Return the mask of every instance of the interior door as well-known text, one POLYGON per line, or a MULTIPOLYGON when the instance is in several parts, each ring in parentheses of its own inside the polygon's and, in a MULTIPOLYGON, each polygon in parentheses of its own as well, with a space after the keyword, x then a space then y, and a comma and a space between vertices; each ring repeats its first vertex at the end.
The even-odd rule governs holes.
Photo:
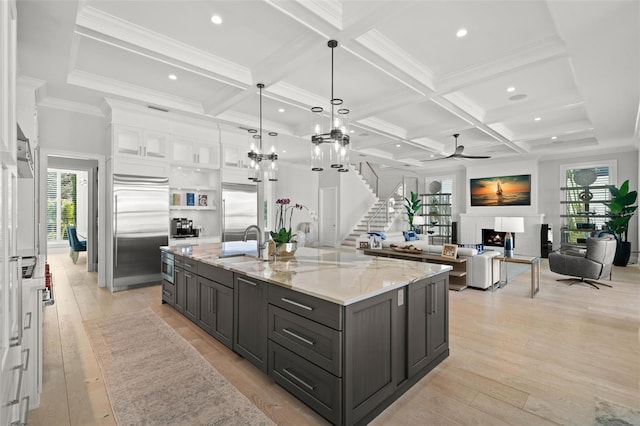
POLYGON ((320 188, 320 212, 321 212, 319 220, 320 232, 320 245, 323 246, 335 247, 337 238, 337 187, 327 187, 325 188, 320 188))

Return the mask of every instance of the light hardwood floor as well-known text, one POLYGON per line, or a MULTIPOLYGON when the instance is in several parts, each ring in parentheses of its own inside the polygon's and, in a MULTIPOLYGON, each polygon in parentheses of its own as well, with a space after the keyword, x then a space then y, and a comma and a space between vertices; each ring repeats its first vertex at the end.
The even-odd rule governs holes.
MULTIPOLYGON (((541 291, 534 300, 529 297, 529 273, 524 273, 496 292, 468 289, 462 292, 450 292, 450 356, 373 421, 379 425, 546 425, 550 424, 589 425, 593 423, 596 397, 640 410, 640 270, 637 265, 613 269, 613 288, 596 289, 580 285, 569 286, 555 281, 558 276, 548 271, 548 262, 542 261, 541 291)), ((185 338, 235 386, 278 424, 326 424, 321 418, 244 360, 227 349, 169 306, 161 304, 161 287, 154 286, 112 294, 96 286, 96 275, 85 271, 84 255, 75 266, 66 253, 48 256, 55 283, 55 305, 44 308, 44 364, 43 387, 40 407, 30 412, 29 425, 68 425, 115 424, 102 376, 83 327, 83 320, 112 316, 149 307, 185 338)))

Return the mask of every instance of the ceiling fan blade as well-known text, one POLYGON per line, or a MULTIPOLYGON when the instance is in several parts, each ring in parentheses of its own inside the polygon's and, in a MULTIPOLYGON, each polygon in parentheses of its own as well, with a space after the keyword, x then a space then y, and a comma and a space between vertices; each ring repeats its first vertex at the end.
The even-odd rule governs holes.
POLYGON ((489 156, 475 156, 460 154, 454 155, 459 158, 476 159, 485 159, 492 158, 489 156))
POLYGON ((461 146, 456 146, 456 149, 453 155, 461 155, 464 149, 464 145, 459 145, 461 146))

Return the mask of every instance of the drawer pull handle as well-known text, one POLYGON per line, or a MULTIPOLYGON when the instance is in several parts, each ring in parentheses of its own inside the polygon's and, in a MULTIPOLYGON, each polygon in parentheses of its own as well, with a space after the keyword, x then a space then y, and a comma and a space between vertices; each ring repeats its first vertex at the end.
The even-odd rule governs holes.
POLYGON ((290 369, 284 367, 283 372, 284 372, 292 378, 298 382, 310 391, 314 391, 316 387, 317 386, 314 386, 310 385, 290 371, 290 369))
POLYGON ((246 280, 242 278, 238 278, 238 281, 248 284, 252 285, 253 286, 257 286, 258 284, 254 282, 246 280))
POLYGON ((29 321, 27 326, 24 326, 24 330, 26 330, 31 329, 32 317, 32 312, 28 312, 25 316, 25 320, 28 315, 29 321))
POLYGON ((281 300, 285 302, 301 308, 309 311, 313 311, 313 308, 299 303, 291 300, 285 297, 282 297, 281 300))
POLYGON ((315 345, 315 342, 311 340, 305 338, 301 336, 294 332, 293 332, 286 328, 283 328, 282 331, 291 336, 298 339, 303 342, 308 344, 312 346, 315 345))
POLYGON ((193 275, 192 275, 185 273, 184 276, 188 278, 193 278, 193 275))
POLYGON ((193 268, 195 266, 191 264, 185 262, 184 265, 189 268, 193 268))
POLYGON ((162 291, 163 295, 169 296, 173 295, 171 293, 166 290, 164 290, 162 291))

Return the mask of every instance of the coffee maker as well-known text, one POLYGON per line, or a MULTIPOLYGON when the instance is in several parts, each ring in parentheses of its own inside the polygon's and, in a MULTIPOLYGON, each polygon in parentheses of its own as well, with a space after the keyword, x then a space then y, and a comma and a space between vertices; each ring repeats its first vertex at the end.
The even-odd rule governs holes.
POLYGON ((176 238, 182 238, 189 237, 194 235, 193 225, 193 221, 189 219, 185 218, 172 218, 171 223, 171 237, 176 238))

